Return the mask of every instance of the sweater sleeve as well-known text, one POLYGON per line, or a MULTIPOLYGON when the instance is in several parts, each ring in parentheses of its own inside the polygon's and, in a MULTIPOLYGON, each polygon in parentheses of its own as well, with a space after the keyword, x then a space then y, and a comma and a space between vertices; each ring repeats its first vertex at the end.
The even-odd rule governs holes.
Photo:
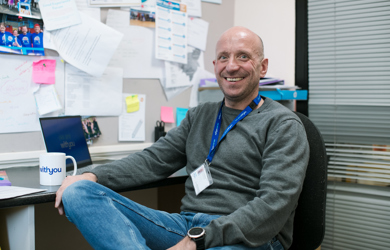
POLYGON ((294 119, 289 119, 279 124, 274 130, 269 132, 266 139, 262 157, 262 168, 259 185, 255 198, 242 207, 227 216, 223 216, 213 221, 205 228, 206 234, 206 247, 209 248, 217 246, 228 245, 243 243, 248 246, 256 247, 264 244, 277 235, 281 230, 295 210, 304 179, 309 157, 309 148, 304 127, 301 123, 294 119))
POLYGON ((161 180, 166 178, 178 170, 186 166, 186 152, 185 148, 187 136, 191 127, 189 114, 191 109, 187 114, 185 119, 182 120, 181 125, 170 130, 165 137, 161 138, 151 146, 145 149, 141 152, 134 153, 125 158, 106 164, 97 167, 90 172, 94 173, 97 177, 100 184, 116 190, 142 185, 161 180))

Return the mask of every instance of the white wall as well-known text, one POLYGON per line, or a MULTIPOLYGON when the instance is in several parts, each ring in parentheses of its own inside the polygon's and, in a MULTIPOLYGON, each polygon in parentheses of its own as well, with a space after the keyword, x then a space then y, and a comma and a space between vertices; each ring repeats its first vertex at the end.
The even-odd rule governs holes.
POLYGON ((269 60, 269 68, 267 76, 272 77, 281 78, 285 80, 285 84, 291 86, 295 85, 295 0, 235 0, 234 25, 247 27, 259 35, 263 40, 265 48, 265 55, 269 60))

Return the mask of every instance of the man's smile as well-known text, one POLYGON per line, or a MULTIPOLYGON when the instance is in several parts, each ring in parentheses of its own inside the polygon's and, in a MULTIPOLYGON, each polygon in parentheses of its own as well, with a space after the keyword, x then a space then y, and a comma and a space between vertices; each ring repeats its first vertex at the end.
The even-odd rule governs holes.
POLYGON ((241 80, 245 78, 243 77, 239 78, 235 77, 237 78, 232 78, 226 77, 225 79, 230 82, 236 82, 241 80))

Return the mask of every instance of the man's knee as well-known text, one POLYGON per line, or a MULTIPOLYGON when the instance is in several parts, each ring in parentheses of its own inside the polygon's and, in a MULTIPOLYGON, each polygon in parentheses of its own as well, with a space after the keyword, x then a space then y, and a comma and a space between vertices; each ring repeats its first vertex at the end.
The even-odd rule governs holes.
POLYGON ((68 209, 75 206, 82 205, 81 203, 85 202, 88 195, 91 195, 91 190, 94 190, 98 184, 94 182, 86 180, 82 180, 74 183, 67 187, 63 193, 62 198, 62 199, 64 206, 68 209))

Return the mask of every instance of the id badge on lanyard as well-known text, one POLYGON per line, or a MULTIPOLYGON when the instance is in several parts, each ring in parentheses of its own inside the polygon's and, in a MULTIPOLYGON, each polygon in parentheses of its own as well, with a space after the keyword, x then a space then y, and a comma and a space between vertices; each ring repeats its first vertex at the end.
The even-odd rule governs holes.
POLYGON ((221 104, 221 105, 215 124, 211 142, 209 153, 204 163, 201 165, 190 174, 194 187, 196 195, 200 193, 208 187, 213 184, 213 180, 210 171, 209 167, 219 144, 225 137, 228 132, 240 121, 246 117, 250 112, 256 108, 259 103, 261 98, 259 94, 251 103, 251 104, 244 109, 234 120, 227 128, 221 137, 219 141, 218 140, 221 125, 222 121, 222 108, 224 104, 224 99, 221 104))
POLYGON ((213 180, 210 172, 209 165, 207 162, 205 162, 190 174, 194 187, 196 195, 197 195, 205 189, 212 184, 213 184, 213 180))

